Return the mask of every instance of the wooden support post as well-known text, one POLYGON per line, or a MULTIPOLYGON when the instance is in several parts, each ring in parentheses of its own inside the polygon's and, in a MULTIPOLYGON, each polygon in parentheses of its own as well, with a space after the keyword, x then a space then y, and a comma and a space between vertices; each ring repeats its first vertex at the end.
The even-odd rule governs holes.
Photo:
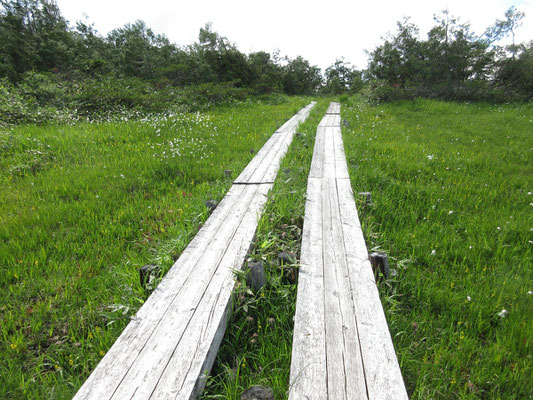
POLYGON ((251 290, 257 291, 261 289, 262 287, 266 285, 266 277, 263 264, 261 260, 256 262, 249 262, 248 265, 249 270, 248 270, 246 278, 247 285, 253 289, 251 290))
POLYGON ((157 265, 147 264, 139 268, 140 283, 143 288, 146 289, 151 279, 158 267, 157 265))
POLYGON ((218 204, 215 200, 208 200, 210 201, 206 201, 205 204, 206 208, 207 208, 212 212, 214 211, 218 204))
POLYGON ((371 204, 371 192, 361 192, 360 191, 359 196, 364 197, 365 203, 366 204, 368 205, 371 204))
POLYGON ((272 389, 264 386, 252 386, 243 392, 241 396, 241 400, 274 400, 274 394, 272 389))
POLYGON ((387 280, 390 276, 390 271, 389 266, 388 257, 386 253, 372 252, 369 257, 375 275, 378 276, 380 272, 387 280))
POLYGON ((283 251, 278 254, 278 262, 280 266, 283 265, 287 265, 294 264, 296 261, 296 256, 292 253, 287 251, 283 251))

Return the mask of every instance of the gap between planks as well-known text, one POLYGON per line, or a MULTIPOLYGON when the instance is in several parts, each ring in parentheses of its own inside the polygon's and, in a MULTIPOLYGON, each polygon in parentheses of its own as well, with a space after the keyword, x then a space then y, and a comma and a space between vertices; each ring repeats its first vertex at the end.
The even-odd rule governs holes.
POLYGON ((338 399, 403 400, 408 399, 369 260, 366 247, 356 209, 346 163, 340 126, 340 105, 332 102, 318 128, 308 185, 301 253, 290 379, 289 400, 310 399, 338 399))

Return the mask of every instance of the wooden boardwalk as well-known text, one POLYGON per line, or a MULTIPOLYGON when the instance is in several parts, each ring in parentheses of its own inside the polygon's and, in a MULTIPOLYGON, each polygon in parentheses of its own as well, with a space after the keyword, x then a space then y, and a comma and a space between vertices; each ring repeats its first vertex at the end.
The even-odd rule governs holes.
POLYGON ((74 399, 192 399, 202 390, 225 332, 234 284, 234 270, 241 268, 252 242, 262 210, 279 168, 280 161, 291 142, 298 124, 305 120, 315 103, 311 103, 276 131, 237 179, 224 198, 183 253, 98 365, 76 395, 74 399))
POLYGON ((340 104, 332 103, 318 127, 312 163, 308 183, 295 320, 289 395, 289 400, 310 399, 371 399, 403 400, 408 398, 369 260, 353 197, 345 158, 340 125, 340 104))

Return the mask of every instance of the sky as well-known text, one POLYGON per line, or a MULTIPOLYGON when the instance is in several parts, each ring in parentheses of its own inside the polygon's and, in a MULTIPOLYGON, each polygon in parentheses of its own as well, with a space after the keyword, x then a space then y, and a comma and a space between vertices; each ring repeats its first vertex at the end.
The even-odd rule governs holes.
POLYGON ((408 0, 384 1, 330 0, 326 1, 306 0, 271 0, 267 1, 241 0, 89 0, 56 0, 62 14, 74 27, 76 20, 92 22, 99 33, 105 35, 111 30, 142 19, 155 33, 165 35, 177 45, 184 46, 197 41, 199 30, 208 22, 212 22, 212 29, 236 44, 240 51, 247 53, 261 50, 271 52, 279 50, 281 55, 293 58, 300 55, 324 70, 342 57, 347 62, 361 70, 367 66, 366 50, 370 51, 380 44, 387 33, 396 31, 396 22, 408 16, 420 29, 421 38, 425 38, 428 31, 434 25, 433 16, 446 8, 462 22, 469 22, 473 31, 479 35, 497 19, 504 19, 504 12, 513 5, 527 14, 516 34, 516 42, 533 40, 533 0, 408 0))

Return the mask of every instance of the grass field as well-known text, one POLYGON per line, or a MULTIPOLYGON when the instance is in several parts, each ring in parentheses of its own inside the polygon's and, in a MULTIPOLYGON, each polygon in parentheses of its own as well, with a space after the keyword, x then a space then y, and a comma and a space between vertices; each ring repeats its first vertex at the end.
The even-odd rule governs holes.
POLYGON ((228 169, 236 176, 275 130, 309 101, 294 97, 290 102, 280 105, 255 104, 214 110, 208 113, 156 115, 132 121, 46 126, 22 126, 0 131, 0 264, 2 268, 0 279, 0 310, 2 343, 0 347, 0 399, 70 398, 102 357, 148 294, 140 285, 138 267, 148 263, 160 265, 162 274, 168 269, 208 215, 204 202, 211 199, 220 200, 233 181, 223 173, 228 169))
POLYGON ((366 206, 358 202, 368 248, 387 252, 398 275, 388 283, 381 285, 382 299, 406 384, 412 399, 533 399, 533 294, 533 104, 523 105, 458 104, 433 101, 401 102, 375 107, 348 100, 342 109, 342 116, 349 124, 343 131, 352 184, 355 192, 372 191, 372 205, 366 206))
MULTIPOLYGON (((204 201, 221 198, 232 181, 222 171, 232 169, 234 178, 273 131, 309 101, 294 98, 290 103, 274 106, 256 104, 216 110, 208 113, 153 116, 142 120, 40 127, 26 126, 0 131, 0 263, 4 272, 0 278, 1 295, 0 398, 71 398, 148 294, 140 285, 137 269, 145 263, 159 264, 165 273, 207 216, 204 201)), ((397 276, 380 284, 382 299, 410 398, 418 399, 532 399, 533 295, 533 105, 458 104, 433 101, 400 102, 374 107, 354 98, 342 98, 343 136, 354 192, 372 191, 372 205, 356 198, 368 248, 386 251, 397 276)), ((288 249, 298 257, 304 211, 306 184, 316 128, 329 102, 321 99, 287 153, 260 225, 252 259, 264 259, 269 279, 267 286, 256 294, 247 289, 241 276, 235 296, 235 309, 203 398, 238 399, 244 389, 253 384, 270 385, 279 399, 287 396, 296 282, 296 265, 277 266, 277 252, 288 249)))

